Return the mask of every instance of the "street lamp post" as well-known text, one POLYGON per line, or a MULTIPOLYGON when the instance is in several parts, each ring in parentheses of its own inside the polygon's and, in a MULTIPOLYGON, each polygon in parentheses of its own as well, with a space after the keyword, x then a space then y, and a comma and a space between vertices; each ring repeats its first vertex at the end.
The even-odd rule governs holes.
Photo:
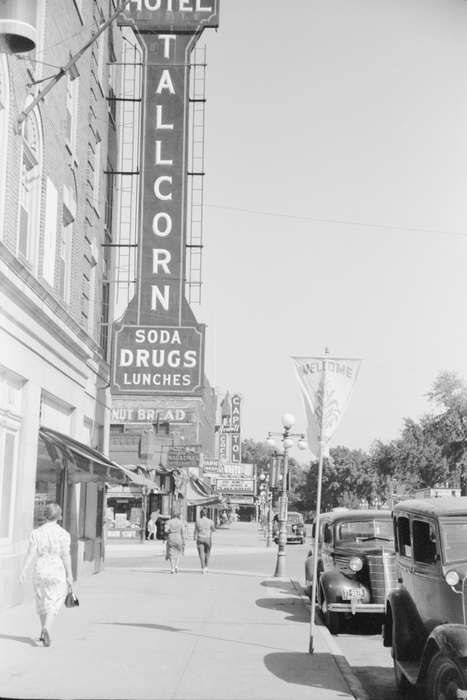
POLYGON ((260 486, 259 485, 260 493, 260 503, 263 509, 262 521, 264 528, 264 534, 266 538, 266 546, 270 548, 272 539, 272 494, 270 488, 270 473, 266 474, 262 471, 259 476, 260 486))
POLYGON ((295 422, 294 416, 290 414, 283 414, 282 419, 283 431, 280 433, 269 432, 266 442, 273 447, 275 443, 274 438, 280 438, 283 445, 283 465, 281 491, 281 495, 279 499, 279 527, 278 546, 276 566, 274 577, 286 577, 286 558, 287 524, 288 496, 287 488, 288 476, 288 451, 294 444, 293 438, 298 438, 297 446, 301 449, 306 449, 307 445, 303 434, 292 433, 291 430, 295 422))

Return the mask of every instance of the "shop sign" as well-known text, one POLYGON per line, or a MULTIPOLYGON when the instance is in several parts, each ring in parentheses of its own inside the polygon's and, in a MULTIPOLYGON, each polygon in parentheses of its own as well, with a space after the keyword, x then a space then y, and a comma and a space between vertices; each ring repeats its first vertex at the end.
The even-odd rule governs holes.
POLYGON ((206 27, 219 27, 219 0, 130 0, 129 5, 119 23, 123 24, 128 23, 128 18, 131 18, 138 29, 157 29, 174 31, 179 30, 194 30, 198 31, 206 27))
POLYGON ((135 293, 121 321, 114 325, 112 347, 112 389, 115 394, 188 395, 201 395, 203 390, 205 325, 198 324, 185 297, 186 237, 188 190, 188 168, 190 56, 204 27, 218 25, 218 0, 132 0, 122 22, 131 24, 136 30, 145 49, 143 103, 141 127, 142 139, 141 188, 137 276, 135 293))
POLYGON ((169 469, 192 468, 199 468, 201 457, 199 450, 192 448, 192 449, 184 447, 180 448, 174 447, 176 448, 169 448, 167 459, 167 466, 169 469))
POLYGON ((243 478, 217 478, 216 485, 217 490, 223 493, 254 493, 254 480, 249 478, 243 478))
POLYGON ((234 463, 241 463, 241 432, 240 434, 241 418, 240 410, 241 398, 238 394, 233 395, 231 400, 232 408, 230 421, 233 431, 231 435, 231 461, 234 463))
POLYGON ((222 465, 222 470, 225 475, 240 477, 244 477, 246 476, 253 477, 253 473, 254 469, 252 464, 244 463, 231 463, 224 462, 222 465))
POLYGON ((210 459, 204 458, 203 461, 202 466, 204 474, 205 473, 218 473, 220 470, 221 472, 219 460, 215 459, 210 459))
POLYGON ((200 327, 146 327, 131 325, 125 325, 115 330, 114 337, 113 377, 114 389, 119 393, 142 394, 196 394, 202 390, 204 355, 204 329, 200 327))
POLYGON ((223 432, 219 434, 219 456, 220 460, 226 460, 227 458, 227 435, 223 432))
POLYGON ((176 408, 166 409, 142 407, 121 407, 111 409, 111 423, 143 422, 156 423, 194 423, 194 414, 182 408, 176 408))

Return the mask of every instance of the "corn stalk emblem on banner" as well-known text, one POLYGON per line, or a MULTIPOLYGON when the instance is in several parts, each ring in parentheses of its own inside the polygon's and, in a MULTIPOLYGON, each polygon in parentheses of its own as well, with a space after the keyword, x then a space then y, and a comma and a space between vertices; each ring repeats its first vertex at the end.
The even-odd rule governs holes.
POLYGON ((308 446, 313 455, 317 458, 321 447, 323 456, 328 456, 329 443, 337 428, 348 406, 353 388, 357 379, 361 363, 361 359, 334 357, 327 355, 311 357, 292 357, 303 397, 307 422, 307 436, 308 446))

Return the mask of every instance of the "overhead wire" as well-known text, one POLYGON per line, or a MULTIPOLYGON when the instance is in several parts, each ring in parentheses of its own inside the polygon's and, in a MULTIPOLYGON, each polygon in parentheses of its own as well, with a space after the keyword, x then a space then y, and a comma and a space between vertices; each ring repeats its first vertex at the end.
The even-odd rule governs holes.
POLYGON ((323 218, 285 213, 251 209, 226 205, 211 204, 205 203, 207 208, 241 212, 255 215, 291 219, 300 221, 310 221, 316 223, 333 224, 349 226, 355 226, 407 232, 436 234, 441 235, 447 235, 459 237, 467 237, 467 232, 458 232, 445 230, 393 225, 378 223, 372 223, 342 219, 323 218))

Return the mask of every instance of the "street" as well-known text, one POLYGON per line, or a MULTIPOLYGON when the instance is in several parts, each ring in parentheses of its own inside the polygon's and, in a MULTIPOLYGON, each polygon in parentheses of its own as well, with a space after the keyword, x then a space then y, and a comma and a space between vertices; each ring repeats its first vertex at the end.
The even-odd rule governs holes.
MULTIPOLYGON (((1 697, 54 698, 243 698, 263 700, 294 698, 366 698, 340 663, 328 632, 321 626, 316 628, 314 656, 307 653, 309 610, 289 579, 272 579, 276 548, 267 549, 255 523, 238 523, 216 531, 211 568, 206 576, 201 575, 193 541, 189 541, 180 574, 170 575, 164 558, 162 542, 110 546, 105 572, 80 582, 76 589, 80 602, 79 608, 61 610, 51 634, 52 646, 46 649, 36 641, 40 627, 31 602, 11 609, 0 615, 0 655, 2 666, 1 697)), ((288 546, 289 576, 297 574, 305 546, 288 546)))

